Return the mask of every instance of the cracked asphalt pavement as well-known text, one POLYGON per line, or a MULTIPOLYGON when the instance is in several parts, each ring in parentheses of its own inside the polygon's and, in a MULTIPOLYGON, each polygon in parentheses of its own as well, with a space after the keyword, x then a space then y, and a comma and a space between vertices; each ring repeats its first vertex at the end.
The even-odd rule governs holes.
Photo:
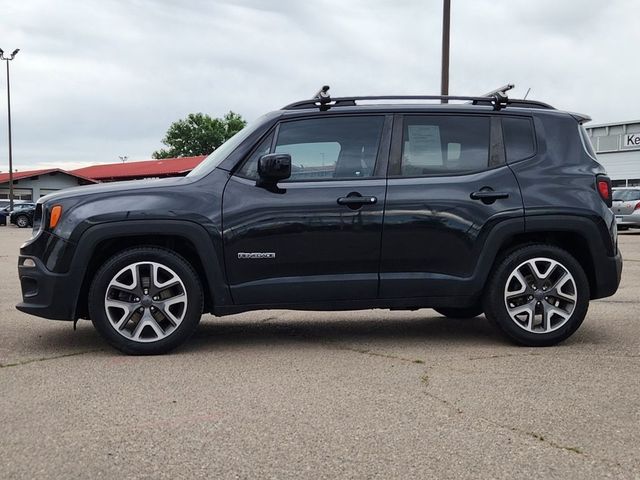
POLYGON ((20 297, 16 266, 18 247, 30 233, 10 227, 0 227, 0 284, 0 478, 315 478, 508 478, 640 478, 640 297, 640 232, 619 235, 625 264, 621 288, 614 297, 593 302, 582 328, 563 345, 541 349, 512 346, 484 317, 466 321, 446 320, 431 309, 412 312, 369 311, 324 313, 281 311, 261 311, 221 318, 206 315, 192 341, 171 355, 152 357, 125 357, 104 344, 89 322, 80 322, 75 332, 71 323, 32 318, 13 309, 20 297))

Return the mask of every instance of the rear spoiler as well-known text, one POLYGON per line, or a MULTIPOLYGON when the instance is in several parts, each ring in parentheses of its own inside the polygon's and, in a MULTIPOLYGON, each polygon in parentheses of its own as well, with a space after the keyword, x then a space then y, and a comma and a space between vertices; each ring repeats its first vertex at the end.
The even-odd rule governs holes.
POLYGON ((593 119, 589 116, 584 114, 572 112, 566 112, 568 113, 575 119, 577 120, 579 124, 583 124, 588 122, 592 120, 593 119))

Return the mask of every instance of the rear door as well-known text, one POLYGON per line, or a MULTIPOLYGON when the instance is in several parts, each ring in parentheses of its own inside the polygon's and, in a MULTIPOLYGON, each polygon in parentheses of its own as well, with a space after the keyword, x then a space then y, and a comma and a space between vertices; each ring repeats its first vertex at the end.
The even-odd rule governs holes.
POLYGON ((489 231, 501 220, 515 219, 516 229, 523 229, 523 204, 518 184, 513 173, 506 164, 500 119, 491 115, 461 114, 397 115, 394 124, 383 235, 381 265, 381 298, 396 298, 448 296, 464 295, 475 274, 489 231))
POLYGON ((235 304, 255 304, 302 303, 377 298, 381 234, 386 187, 385 175, 388 155, 392 117, 381 115, 325 115, 321 117, 297 119, 281 122, 273 133, 265 138, 227 183, 223 200, 223 232, 226 268, 232 294, 235 304), (277 192, 256 186, 258 157, 268 152, 289 153, 292 158, 292 174, 290 179, 279 183, 277 192))

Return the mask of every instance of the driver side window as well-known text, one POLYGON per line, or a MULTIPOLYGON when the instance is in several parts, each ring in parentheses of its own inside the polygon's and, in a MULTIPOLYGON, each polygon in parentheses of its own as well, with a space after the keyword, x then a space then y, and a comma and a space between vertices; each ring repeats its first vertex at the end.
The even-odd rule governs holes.
MULTIPOLYGON (((314 118, 281 122, 274 152, 290 154, 291 158, 291 178, 287 181, 307 181, 364 178, 373 176, 385 116, 346 116, 342 117, 314 118)), ((254 180, 258 178, 257 167, 259 158, 270 152, 273 137, 273 133, 260 143, 238 171, 239 176, 254 180)))

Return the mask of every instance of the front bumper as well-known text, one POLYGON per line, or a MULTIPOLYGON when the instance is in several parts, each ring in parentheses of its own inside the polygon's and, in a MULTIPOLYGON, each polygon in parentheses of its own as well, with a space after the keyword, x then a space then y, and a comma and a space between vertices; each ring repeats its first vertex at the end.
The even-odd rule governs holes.
POLYGON ((69 258, 75 247, 74 244, 48 232, 40 232, 37 236, 30 240, 21 247, 18 263, 18 272, 22 293, 22 301, 16 305, 17 309, 26 313, 46 318, 60 320, 74 320, 76 316, 76 306, 83 275, 70 265, 69 258), (27 259, 31 261, 24 265, 27 259))
POLYGON ((23 301, 17 304, 16 308, 23 312, 45 318, 60 320, 74 320, 75 299, 69 289, 72 280, 69 274, 59 274, 48 271, 40 259, 31 256, 19 255, 18 270, 22 292, 23 301), (23 264, 29 258, 36 264, 29 268, 23 264))

